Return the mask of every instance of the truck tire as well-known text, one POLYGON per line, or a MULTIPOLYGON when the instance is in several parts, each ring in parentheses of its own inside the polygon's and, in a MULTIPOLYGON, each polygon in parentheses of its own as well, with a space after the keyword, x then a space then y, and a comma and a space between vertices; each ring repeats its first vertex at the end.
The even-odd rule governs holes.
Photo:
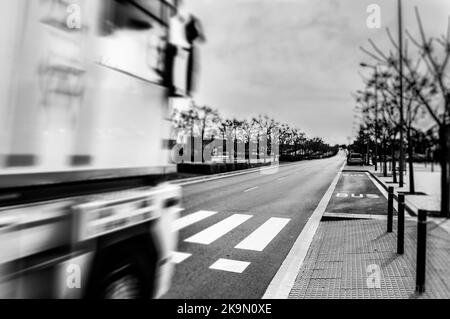
POLYGON ((153 295, 153 289, 155 273, 155 263, 145 255, 145 252, 128 247, 119 251, 124 251, 128 250, 128 252, 120 253, 111 258, 107 258, 102 264, 94 279, 94 283, 90 294, 90 298, 97 299, 151 299, 153 295))

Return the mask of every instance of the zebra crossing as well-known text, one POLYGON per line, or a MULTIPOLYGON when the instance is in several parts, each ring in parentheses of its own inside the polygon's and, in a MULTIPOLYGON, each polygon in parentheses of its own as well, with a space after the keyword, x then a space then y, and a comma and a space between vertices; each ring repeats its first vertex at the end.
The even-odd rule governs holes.
MULTIPOLYGON (((263 252, 266 247, 282 232, 292 219, 271 217, 239 243, 233 249, 259 252, 263 252)), ((254 215, 244 214, 234 214, 222 220, 190 237, 182 240, 187 243, 202 245, 209 245, 215 242, 230 232, 236 229, 251 219, 254 215)), ((218 214, 219 212, 202 210, 190 214, 176 220, 173 226, 173 231, 179 231, 218 214)), ((209 267, 209 269, 234 273, 243 273, 251 264, 251 262, 221 258, 209 267)), ((175 264, 180 264, 192 257, 192 254, 181 252, 173 252, 171 262, 175 264)))
POLYGON ((253 216, 247 215, 235 214, 224 220, 191 237, 185 240, 187 242, 208 245, 212 243, 226 234, 239 226, 248 220, 253 216))

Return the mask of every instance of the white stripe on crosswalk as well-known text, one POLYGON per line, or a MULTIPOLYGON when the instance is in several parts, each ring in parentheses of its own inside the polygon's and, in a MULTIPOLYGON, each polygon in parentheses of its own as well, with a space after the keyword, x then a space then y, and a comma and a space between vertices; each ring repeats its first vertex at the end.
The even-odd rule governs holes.
POLYGON ((285 226, 289 223, 290 219, 276 218, 271 218, 251 234, 239 244, 234 248, 239 249, 257 251, 263 251, 269 244, 281 231, 285 226))
POLYGON ((172 226, 173 231, 178 231, 191 225, 203 220, 216 214, 218 213, 213 211, 207 211, 203 210, 186 216, 179 219, 174 222, 173 227, 172 226))
POLYGON ((175 264, 179 264, 186 260, 187 259, 192 256, 192 254, 186 253, 176 252, 172 252, 171 260, 170 261, 175 264))
POLYGON ((225 259, 219 259, 218 261, 213 264, 210 268, 211 269, 224 271, 236 273, 243 273, 250 264, 249 262, 245 262, 233 260, 225 259))
POLYGON ((246 221, 252 217, 252 215, 246 215, 236 214, 214 225, 191 237, 185 240, 186 242, 202 244, 208 245, 226 234, 246 221))

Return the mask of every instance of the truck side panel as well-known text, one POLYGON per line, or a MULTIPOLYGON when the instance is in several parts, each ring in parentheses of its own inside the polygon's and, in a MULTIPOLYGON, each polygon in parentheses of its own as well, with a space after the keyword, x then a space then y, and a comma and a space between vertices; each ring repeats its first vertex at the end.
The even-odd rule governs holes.
POLYGON ((48 0, 40 1, 18 0, 16 5, 10 5, 0 15, 16 16, 20 22, 1 19, 3 30, 11 29, 8 24, 17 25, 1 39, 7 43, 6 58, 1 60, 3 74, 0 84, 0 112, 2 124, 0 130, 0 174, 36 173, 96 169, 106 169, 167 166, 169 161, 169 150, 163 150, 163 140, 169 138, 167 90, 162 86, 161 65, 166 29, 156 21, 152 21, 152 28, 148 30, 113 29, 109 35, 102 32, 103 24, 99 22, 113 1, 92 0, 64 1, 48 0), (80 5, 81 28, 69 28, 72 12, 67 7, 74 4, 80 5), (19 38, 20 44, 14 43, 19 38), (8 69, 13 64, 15 69, 8 69))

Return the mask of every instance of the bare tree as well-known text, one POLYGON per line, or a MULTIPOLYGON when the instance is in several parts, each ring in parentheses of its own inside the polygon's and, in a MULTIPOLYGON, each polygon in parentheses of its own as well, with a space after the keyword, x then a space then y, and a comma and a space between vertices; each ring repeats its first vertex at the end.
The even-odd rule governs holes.
POLYGON ((278 136, 280 148, 280 154, 281 156, 285 155, 286 150, 288 145, 292 142, 292 128, 287 124, 282 124, 279 129, 279 134, 278 136))
MULTIPOLYGON (((229 120, 227 121, 227 125, 229 126, 233 133, 234 157, 234 162, 236 163, 238 159, 238 141, 242 134, 241 129, 243 122, 243 121, 236 119, 232 119, 234 120, 229 120)), ((230 151, 230 161, 231 159, 231 155, 232 153, 230 151)))
POLYGON ((292 141, 294 145, 294 151, 296 156, 297 156, 299 151, 300 151, 300 153, 304 152, 304 149, 306 141, 307 141, 306 134, 297 129, 292 129, 292 141))
POLYGON ((274 130, 278 125, 278 123, 272 118, 270 118, 266 115, 262 116, 260 115, 256 121, 257 125, 258 124, 262 134, 265 141, 264 146, 263 144, 264 158, 264 163, 266 163, 267 157, 267 155, 271 154, 271 148, 272 130, 274 130))
MULTIPOLYGON (((450 216, 450 197, 449 154, 448 144, 450 119, 450 83, 448 77, 448 66, 450 58, 450 18, 448 25, 447 34, 440 37, 427 37, 423 27, 418 8, 416 7, 415 12, 420 34, 420 40, 416 40, 408 31, 406 33, 411 42, 418 48, 420 57, 415 61, 410 58, 408 54, 407 46, 405 46, 405 53, 401 60, 392 53, 386 54, 378 48, 372 40, 369 40, 374 52, 371 52, 363 48, 361 49, 379 62, 384 64, 393 69, 400 75, 405 82, 409 91, 415 96, 426 109, 439 128, 439 137, 441 172, 441 213, 445 216, 450 216), (442 54, 439 54, 435 48, 442 47, 442 54), (406 72, 400 67, 403 63, 406 72)), ((393 38, 389 30, 387 30, 388 35, 394 47, 398 49, 399 45, 393 38)))
POLYGON ((196 124, 199 120, 199 116, 198 111, 194 103, 192 103, 189 108, 190 109, 184 110, 175 110, 173 117, 173 124, 178 133, 185 136, 189 136, 190 140, 191 152, 191 163, 195 162, 195 132, 196 124))
POLYGON ((220 119, 218 111, 211 108, 212 107, 204 106, 202 107, 196 107, 197 111, 197 123, 201 141, 202 163, 205 163, 204 153, 206 145, 207 145, 214 140, 216 133, 218 129, 217 126, 220 121, 220 119))
POLYGON ((220 132, 222 137, 223 145, 223 149, 222 154, 223 158, 223 162, 226 163, 226 152, 228 151, 227 148, 227 141, 232 139, 231 138, 232 132, 231 133, 232 128, 230 126, 230 122, 232 121, 226 120, 221 120, 218 124, 218 129, 220 132))
POLYGON ((251 151, 250 144, 254 136, 255 130, 255 128, 257 124, 254 120, 243 120, 242 123, 241 128, 244 136, 246 153, 246 160, 247 158, 249 165, 251 161, 251 151))

